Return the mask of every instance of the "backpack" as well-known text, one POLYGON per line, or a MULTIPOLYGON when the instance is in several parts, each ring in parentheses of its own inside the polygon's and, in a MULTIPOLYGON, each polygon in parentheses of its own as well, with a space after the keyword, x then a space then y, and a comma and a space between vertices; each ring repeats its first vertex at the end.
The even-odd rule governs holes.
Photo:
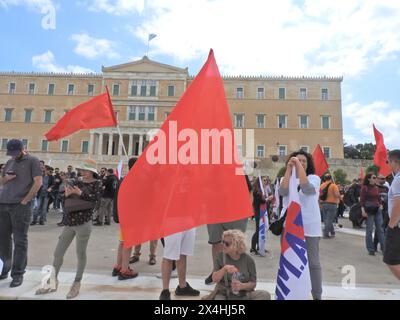
POLYGON ((320 189, 320 194, 319 199, 322 201, 326 201, 326 200, 328 196, 328 194, 329 188, 332 183, 331 181, 330 183, 328 183, 326 187, 321 190, 320 189))
POLYGON ((345 193, 343 197, 343 201, 344 203, 347 207, 351 207, 355 204, 354 199, 354 190, 351 186, 345 193))

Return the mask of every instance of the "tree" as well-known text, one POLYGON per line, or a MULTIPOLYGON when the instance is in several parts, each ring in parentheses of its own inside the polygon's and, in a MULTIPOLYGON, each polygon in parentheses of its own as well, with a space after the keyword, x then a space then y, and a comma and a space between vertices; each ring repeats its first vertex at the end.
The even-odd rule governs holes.
POLYGON ((369 143, 353 145, 347 145, 345 142, 344 147, 344 157, 350 159, 361 159, 372 160, 375 152, 376 146, 375 144, 369 143))
POLYGON ((286 171, 286 167, 282 167, 278 172, 277 176, 279 177, 283 177, 284 176, 286 171))
POLYGON ((333 172, 334 179, 336 184, 348 184, 348 183, 347 179, 346 181, 347 175, 342 169, 337 169, 337 170, 333 172))

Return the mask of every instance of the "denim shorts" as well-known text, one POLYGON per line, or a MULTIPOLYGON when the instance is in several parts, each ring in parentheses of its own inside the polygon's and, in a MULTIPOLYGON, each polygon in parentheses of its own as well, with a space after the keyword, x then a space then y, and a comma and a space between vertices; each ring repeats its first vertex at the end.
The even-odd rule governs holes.
POLYGON ((388 227, 386 231, 385 248, 383 262, 389 265, 400 265, 400 229, 397 225, 395 228, 392 228, 388 227))

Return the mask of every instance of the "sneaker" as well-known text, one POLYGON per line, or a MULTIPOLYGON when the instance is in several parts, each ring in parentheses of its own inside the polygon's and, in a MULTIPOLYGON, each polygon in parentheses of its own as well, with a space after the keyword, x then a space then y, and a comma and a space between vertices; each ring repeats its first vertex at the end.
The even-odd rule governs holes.
POLYGON ((58 228, 59 227, 61 227, 65 226, 63 222, 59 222, 61 223, 57 223, 58 228))
POLYGON ((39 225, 45 225, 45 224, 42 220, 41 222, 40 220, 39 225))
POLYGON ((0 276, 0 280, 3 280, 8 278, 8 273, 6 274, 1 274, 0 276))
POLYGON ((36 225, 38 223, 36 221, 32 221, 30 224, 30 226, 36 225))
POLYGON ((375 252, 374 251, 370 251, 369 254, 369 255, 374 256, 375 256, 375 252))
POLYGON ((136 272, 129 268, 127 271, 123 271, 121 270, 118 276, 118 280, 126 280, 136 278, 138 276, 138 272, 136 272))
POLYGON ((179 285, 177 287, 175 291, 175 295, 180 296, 198 296, 200 295, 200 291, 194 289, 190 286, 188 282, 186 282, 186 287, 184 288, 180 288, 179 285))
POLYGON ((159 300, 171 300, 170 293, 171 292, 167 289, 164 290, 163 289, 160 295, 159 300))
POLYGON ((9 286, 10 288, 14 288, 19 286, 22 285, 23 281, 23 276, 19 276, 14 278, 13 279, 9 286))
POLYGON ((131 264, 138 262, 140 258, 138 258, 140 257, 135 255, 131 257, 129 261, 130 265, 131 264))
POLYGON ((211 285, 213 283, 212 276, 212 272, 205 280, 205 284, 207 285, 211 285))
POLYGON ((113 277, 119 276, 120 275, 121 267, 116 267, 116 265, 113 269, 112 274, 113 277))

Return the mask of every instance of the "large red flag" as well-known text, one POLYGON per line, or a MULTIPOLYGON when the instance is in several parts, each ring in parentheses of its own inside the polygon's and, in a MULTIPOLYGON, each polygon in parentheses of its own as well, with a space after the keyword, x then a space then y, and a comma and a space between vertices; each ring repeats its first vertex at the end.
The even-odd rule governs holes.
POLYGON ((322 177, 328 169, 329 168, 329 164, 327 162, 325 158, 325 156, 319 144, 318 143, 312 155, 316 172, 316 176, 317 175, 320 177, 322 177))
POLYGON ((118 198, 118 209, 121 229, 125 247, 138 244, 190 229, 197 226, 239 220, 253 215, 249 193, 241 164, 237 161, 232 124, 223 84, 212 49, 206 63, 190 85, 158 132, 155 138, 146 148, 124 180, 120 188, 118 198), (204 138, 211 129, 214 134, 223 133, 227 136, 223 139, 217 138, 218 144, 208 137, 204 138), (214 157, 219 154, 221 158, 214 157))
POLYGON ((75 107, 64 115, 45 135, 48 141, 58 140, 73 133, 82 129, 91 129, 112 126, 117 126, 117 123, 109 94, 107 89, 107 92, 96 97, 75 107))
POLYGON ((391 174, 392 172, 390 168, 386 162, 387 160, 387 150, 384 143, 384 139, 382 134, 375 128, 374 124, 373 123, 373 127, 376 144, 376 148, 374 156, 374 164, 380 168, 379 173, 384 175, 387 176, 391 174))

